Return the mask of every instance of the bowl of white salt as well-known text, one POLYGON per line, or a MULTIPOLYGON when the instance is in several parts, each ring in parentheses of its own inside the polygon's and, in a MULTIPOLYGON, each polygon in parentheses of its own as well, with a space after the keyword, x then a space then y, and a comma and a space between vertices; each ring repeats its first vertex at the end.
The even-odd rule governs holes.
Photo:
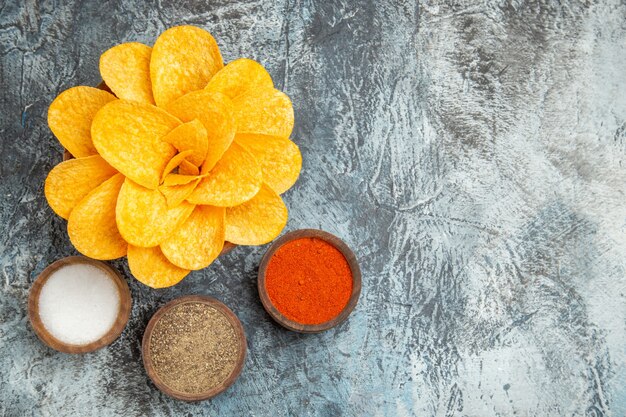
POLYGON ((80 256, 71 256, 57 261, 48 266, 38 277, 31 287, 28 304, 29 319, 35 332, 43 343, 56 350, 71 354, 92 352, 110 344, 121 334, 129 319, 131 304, 131 297, 127 283, 118 272, 105 263, 80 256))

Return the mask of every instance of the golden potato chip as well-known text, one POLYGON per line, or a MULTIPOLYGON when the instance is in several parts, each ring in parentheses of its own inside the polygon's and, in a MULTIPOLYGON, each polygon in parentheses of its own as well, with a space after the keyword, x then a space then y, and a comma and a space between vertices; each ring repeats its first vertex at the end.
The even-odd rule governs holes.
POLYGON ((164 170, 161 179, 162 183, 163 179, 182 163, 185 159, 193 153, 193 151, 189 150, 177 154, 168 162, 164 170))
POLYGON ((128 179, 127 178, 120 190, 116 210, 116 219, 120 233, 129 244, 142 247, 151 247, 159 245, 164 240, 180 225, 187 219, 193 210, 194 206, 185 202, 174 208, 168 208, 165 197, 157 190, 151 190, 141 186, 128 179))
POLYGON ((184 175, 198 176, 200 173, 198 166, 195 165, 186 160, 184 160, 179 167, 179 174, 184 175))
POLYGON ((187 159, 189 162, 197 167, 201 166, 205 159, 208 149, 208 135, 205 127, 199 120, 195 119, 187 123, 182 124, 167 134, 162 140, 174 146, 179 152, 192 151, 191 155, 187 159))
POLYGON ((294 124, 294 114, 291 101, 286 94, 273 88, 265 87, 256 87, 233 99, 233 104, 235 109, 237 124, 237 133, 253 133, 277 136, 287 137, 291 134, 294 124))
POLYGON ((262 65, 255 61, 245 58, 241 58, 229 63, 212 77, 205 88, 210 91, 219 92, 228 96, 231 100, 240 95, 253 88, 260 87, 264 87, 273 88, 273 83, 271 77, 262 65))
POLYGON ((78 251, 88 257, 101 260, 110 260, 125 256, 127 251, 127 244, 118 231, 115 213, 117 198, 124 180, 124 176, 118 173, 101 184, 91 192, 76 205, 69 216, 68 225, 68 234, 71 242, 78 251))
POLYGON ((72 210, 81 200, 102 183, 117 173, 103 158, 98 155, 68 160, 59 164, 52 169, 46 178, 44 190, 46 198, 53 211, 63 218, 68 219, 72 210))
POLYGON ((205 90, 200 90, 188 94, 166 106, 166 110, 184 122, 189 122, 197 118, 205 126, 208 136, 208 148, 206 157, 201 169, 201 173, 206 173, 212 169, 232 142, 237 128, 232 102, 225 95, 205 90))
POLYGON ((127 100, 140 102, 148 104, 155 104, 152 92, 152 86, 150 76, 150 61, 152 48, 146 45, 136 42, 130 42, 117 45, 111 48, 102 54, 100 58, 99 67, 102 78, 106 84, 118 98, 127 100))
POLYGON ((61 93, 51 104, 48 111, 48 123, 51 130, 63 146, 75 157, 83 157, 98 154, 92 141, 91 132, 92 121, 97 112, 106 104, 117 99, 112 94, 96 88, 83 86, 77 86, 69 89, 61 93))
POLYGON ((242 146, 254 155, 261 167, 264 182, 277 193, 281 194, 287 190, 294 184, 298 177, 302 166, 302 156, 296 144, 284 137, 271 136, 252 134, 237 134, 235 137, 235 142, 242 146))
POLYGON ((189 270, 179 268, 168 261, 158 246, 150 248, 145 248, 129 245, 128 250, 128 263, 131 273, 137 280, 146 285, 153 288, 163 288, 172 286, 176 284, 189 274, 189 270))
POLYGON ((172 235, 161 244, 161 249, 168 260, 181 268, 196 270, 204 268, 211 264, 221 252, 224 242, 224 208, 208 206, 196 206, 195 210, 182 226, 177 229, 172 235))
POLYGON ((226 228, 225 239, 230 242, 240 245, 259 245, 264 244, 272 240, 279 235, 286 224, 288 216, 288 210, 279 195, 274 192, 271 188, 264 184, 263 185, 257 195, 249 201, 241 205, 226 209, 226 228))
POLYGON ((159 186, 159 190, 166 199, 168 208, 176 207, 189 197, 199 182, 201 178, 198 178, 186 184, 169 186, 163 185, 159 186))
POLYGON ((204 176, 198 175, 187 175, 171 173, 165 177, 163 181, 162 186, 171 186, 182 185, 187 184, 197 179, 205 178, 204 176))
POLYGON ((208 174, 206 178, 202 179, 194 191, 187 200, 194 204, 200 204, 227 207, 235 206, 249 200, 256 195, 262 183, 262 175, 260 166, 252 154, 234 142, 212 171, 208 174))
POLYGON ((189 26, 179 26, 168 29, 159 36, 154 45, 150 65, 150 71, 152 83, 152 88, 155 100, 158 106, 163 107, 178 98, 192 91, 203 89, 207 84, 211 77, 223 67, 223 61, 217 43, 210 33, 197 27, 189 26))
POLYGON ((142 186, 152 189, 156 189, 166 165, 176 153, 176 148, 160 139, 179 125, 180 121, 159 108, 151 105, 123 100, 117 100, 103 107, 97 114, 93 121, 92 130, 93 143, 100 154, 108 163, 126 176, 142 186))

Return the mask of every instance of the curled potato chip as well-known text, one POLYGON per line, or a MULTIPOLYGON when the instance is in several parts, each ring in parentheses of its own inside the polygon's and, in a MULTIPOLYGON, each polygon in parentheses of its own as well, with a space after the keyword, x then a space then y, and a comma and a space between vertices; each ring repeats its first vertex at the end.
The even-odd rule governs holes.
POLYGON ((209 145, 208 140, 208 135, 205 127, 199 120, 195 119, 177 127, 167 134, 162 140, 174 146, 180 152, 191 151, 190 157, 186 158, 189 162, 197 167, 202 165, 206 157, 209 145))
POLYGON ((103 107, 94 118, 91 130, 94 144, 101 156, 111 165, 126 176, 142 186, 152 189, 156 189, 167 164, 176 152, 176 148, 160 139, 180 124, 179 120, 160 109, 151 105, 123 100, 117 100, 103 107))
POLYGON ((163 254, 159 247, 145 248, 129 245, 128 250, 128 262, 131 273, 137 280, 146 285, 153 288, 163 288, 175 285, 191 272, 173 265, 163 254))
POLYGON ((154 97, 158 106, 163 107, 174 100, 192 91, 203 89, 207 84, 211 77, 223 67, 223 61, 217 43, 210 33, 197 27, 189 26, 179 26, 168 29, 159 36, 154 45, 150 65, 150 72, 154 97))
POLYGON ((268 135, 287 137, 291 134, 294 124, 294 114, 291 101, 285 93, 270 87, 258 87, 249 90, 233 99, 233 104, 235 109, 237 124, 237 133, 254 133, 268 135))
POLYGON ((187 175, 170 173, 165 177, 163 181, 162 186, 174 186, 187 184, 198 179, 204 178, 204 176, 195 175, 195 176, 191 175, 187 175))
POLYGON ((75 157, 83 157, 98 154, 92 141, 91 130, 92 121, 99 110, 106 104, 116 99, 111 93, 96 88, 83 86, 77 86, 69 89, 61 93, 51 104, 48 111, 48 123, 51 130, 63 146, 75 157))
POLYGON ((231 62, 225 66, 213 76, 205 88, 210 91, 219 92, 228 96, 231 100, 240 95, 253 88, 260 87, 264 87, 273 88, 273 83, 271 77, 262 65, 252 59, 241 58, 231 62))
POLYGON ((190 156, 193 152, 192 150, 188 150, 183 152, 176 154, 167 164, 164 170, 161 178, 161 182, 163 182, 163 179, 182 163, 185 159, 190 156))
POLYGON ((262 175, 260 166, 252 154, 236 143, 233 143, 215 167, 198 185, 194 191, 187 200, 194 204, 200 204, 227 207, 235 206, 249 200, 256 195, 262 183, 262 175))
POLYGON ((69 216, 68 225, 68 234, 71 242, 78 251, 88 257, 101 260, 108 260, 123 257, 127 251, 127 244, 118 231, 115 214, 117 198, 124 180, 124 176, 118 173, 104 182, 92 191, 76 205, 69 216))
POLYGON ((271 136, 252 134, 237 134, 235 137, 235 142, 242 146, 254 155, 261 167, 264 182, 277 193, 281 194, 290 188, 296 181, 299 175, 302 164, 302 156, 296 144, 284 137, 271 136))
POLYGON ((99 154, 86 157, 73 159, 60 163, 51 170, 46 179, 44 190, 46 198, 53 211, 63 218, 68 219, 73 208, 86 196, 99 185, 117 173, 117 171, 106 162, 99 154))
POLYGON ((161 244, 161 249, 169 261, 182 268, 196 270, 204 268, 211 264, 221 252, 224 242, 224 208, 208 206, 197 206, 186 222, 161 244))
POLYGON ((126 178, 119 194, 116 210, 116 219, 120 233, 129 244, 142 247, 150 247, 157 246, 169 236, 179 225, 183 223, 193 210, 193 205, 185 202, 174 208, 168 208, 165 197, 157 190, 151 190, 141 186, 126 178))
POLYGON ((152 48, 146 45, 136 42, 130 42, 117 45, 111 48, 102 54, 100 58, 99 67, 102 78, 106 84, 114 93, 118 98, 150 104, 154 104, 150 74, 150 61, 152 48))
POLYGON ((203 124, 207 132, 208 145, 206 157, 201 169, 201 173, 206 173, 212 169, 228 148, 232 142, 237 128, 232 102, 225 95, 205 90, 200 90, 188 94, 166 106, 166 110, 184 122, 189 122, 197 118, 203 124))
POLYGON ((226 226, 225 239, 230 242, 240 245, 259 245, 264 244, 272 240, 279 235, 286 224, 288 216, 288 210, 279 195, 274 192, 271 188, 264 184, 263 185, 257 195, 249 201, 244 204, 226 209, 226 226))
POLYGON ((200 181, 200 178, 198 178, 186 184, 168 186, 164 185, 159 186, 159 190, 166 199, 167 205, 170 208, 175 207, 182 203, 186 199, 188 198, 195 188, 200 181))
POLYGON ((197 166, 186 160, 184 160, 179 167, 179 174, 184 175, 198 176, 200 173, 198 166, 197 166))

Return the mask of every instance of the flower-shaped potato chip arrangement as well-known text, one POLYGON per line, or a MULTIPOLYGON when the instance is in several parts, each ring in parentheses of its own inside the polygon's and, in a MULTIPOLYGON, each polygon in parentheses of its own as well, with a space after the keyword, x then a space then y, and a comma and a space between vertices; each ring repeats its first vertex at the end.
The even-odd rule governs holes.
POLYGON ((295 183, 301 168, 301 155, 297 146, 289 139, 295 121, 290 98, 274 87, 271 77, 259 63, 248 59, 237 59, 224 66, 218 46, 211 34, 197 27, 179 26, 167 30, 159 36, 152 48, 140 43, 124 43, 109 49, 100 57, 100 73, 110 91, 84 86, 73 87, 61 93, 50 106, 48 116, 49 128, 74 158, 61 163, 52 169, 45 182, 45 194, 51 208, 68 222, 68 235, 77 250, 90 258, 108 260, 127 256, 131 273, 141 282, 155 288, 175 285, 191 271, 205 268, 218 257, 226 241, 238 245, 259 245, 273 240, 286 226, 288 211, 280 196, 295 183))

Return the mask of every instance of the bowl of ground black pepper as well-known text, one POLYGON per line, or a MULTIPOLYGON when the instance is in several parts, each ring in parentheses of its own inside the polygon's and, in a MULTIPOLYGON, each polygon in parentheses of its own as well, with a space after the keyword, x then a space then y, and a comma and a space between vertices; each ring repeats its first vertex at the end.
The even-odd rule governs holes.
POLYGON ((242 325, 233 312, 225 305, 214 298, 203 296, 184 296, 168 303, 155 313, 149 322, 143 337, 142 346, 143 363, 148 375, 158 389, 173 398, 186 401, 199 401, 209 399, 223 392, 235 382, 242 370, 246 354, 246 340, 242 325))
POLYGON ((260 298, 265 309, 274 320, 287 329, 302 333, 317 333, 333 328, 346 320, 357 304, 361 289, 361 273, 356 257, 347 244, 337 237, 325 231, 313 229, 303 229, 290 232, 275 241, 270 247, 261 262, 258 274, 258 289, 260 298))

